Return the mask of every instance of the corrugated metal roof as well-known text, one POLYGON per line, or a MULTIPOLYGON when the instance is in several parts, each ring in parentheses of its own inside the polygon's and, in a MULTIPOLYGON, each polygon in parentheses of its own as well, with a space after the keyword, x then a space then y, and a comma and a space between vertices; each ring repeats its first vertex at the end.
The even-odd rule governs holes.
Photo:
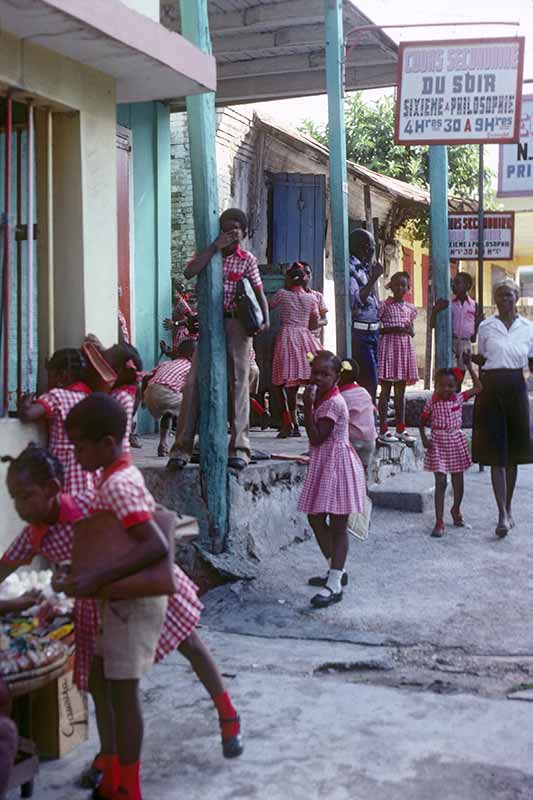
MULTIPOLYGON (((222 105, 322 94, 326 88, 325 65, 325 0, 208 0, 210 28, 214 54, 217 60, 218 72, 217 104, 222 105)), ((377 26, 375 30, 352 34, 347 51, 346 73, 346 90, 386 87, 396 84, 397 45, 377 26)), ((343 0, 345 34, 358 27, 372 24, 371 20, 358 9, 351 0, 343 0)), ((172 30, 181 31, 179 0, 161 0, 161 22, 172 30)))
MULTIPOLYGON (((363 182, 382 192, 386 193, 399 202, 425 206, 430 206, 430 192, 422 188, 394 178, 386 176, 348 160, 348 172, 363 182)), ((290 138, 292 143, 299 142, 304 146, 322 154, 325 159, 329 159, 329 150, 310 137, 287 126, 282 125, 276 120, 262 112, 255 112, 254 116, 257 121, 273 133, 290 138)), ((477 210, 477 204, 471 201, 450 197, 449 202, 450 210, 458 211, 463 210, 477 210)))

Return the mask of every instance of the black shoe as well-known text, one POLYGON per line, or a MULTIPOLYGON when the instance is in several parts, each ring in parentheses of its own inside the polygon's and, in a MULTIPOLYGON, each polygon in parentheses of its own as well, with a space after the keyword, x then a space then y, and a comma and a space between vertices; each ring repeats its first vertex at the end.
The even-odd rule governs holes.
POLYGON ((178 457, 171 457, 167 463, 166 467, 169 472, 175 472, 179 471, 183 469, 187 466, 187 462, 185 459, 178 457))
POLYGON ((228 759, 235 758, 239 756, 243 753, 244 747, 242 743, 242 739, 240 734, 237 735, 222 741, 223 756, 228 759))
POLYGON ((326 597, 319 594, 315 595, 311 600, 311 605, 316 608, 325 608, 333 604, 337 603, 341 601, 343 596, 343 592, 335 593, 328 587, 325 587, 328 592, 329 592, 329 596, 326 597))
MULTIPOLYGON (((324 577, 320 576, 313 576, 308 581, 308 585, 313 587, 322 588, 326 586, 327 582, 327 576, 324 577)), ((348 576, 347 572, 344 572, 341 579, 341 584, 344 588, 348 583, 348 576)))
POLYGON ((247 463, 244 459, 237 457, 229 457, 228 460, 228 467, 236 470, 241 471, 247 467, 247 463))
POLYGON ((80 777, 79 784, 80 788, 95 790, 101 783, 103 776, 103 772, 100 770, 94 767, 94 760, 89 767, 83 771, 80 777))
POLYGON ((299 427, 294 427, 292 430, 291 434, 290 434, 292 438, 301 438, 302 435, 300 430, 299 427))

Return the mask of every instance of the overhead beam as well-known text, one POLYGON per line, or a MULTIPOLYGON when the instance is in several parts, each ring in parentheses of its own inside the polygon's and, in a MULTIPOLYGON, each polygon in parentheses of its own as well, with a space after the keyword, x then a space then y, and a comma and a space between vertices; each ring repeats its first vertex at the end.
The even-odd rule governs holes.
POLYGON ((212 38, 222 35, 234 34, 255 31, 267 31, 276 28, 286 27, 294 25, 319 24, 324 22, 324 11, 323 0, 293 0, 289 3, 285 2, 275 2, 269 5, 262 5, 244 10, 210 15, 210 26, 212 38))
MULTIPOLYGON (((326 82, 325 71, 308 71, 290 74, 285 81, 280 81, 280 75, 249 77, 234 79, 219 80, 216 98, 216 105, 227 105, 326 94, 326 82)), ((352 68, 346 71, 346 91, 353 91, 365 89, 391 87, 396 85, 397 73, 396 64, 352 68)), ((183 110, 183 101, 177 100, 169 102, 173 110, 183 110)))
MULTIPOLYGON (((276 75, 325 69, 325 54, 323 50, 304 54, 264 57, 218 64, 217 71, 218 80, 233 79, 246 75, 247 79, 253 76, 276 75)), ((346 65, 348 70, 358 67, 388 64, 397 64, 397 59, 391 53, 390 57, 375 47, 357 47, 346 65)))
POLYGON ((215 37, 212 42, 214 55, 218 58, 226 56, 234 56, 238 53, 245 52, 256 53, 263 50, 273 50, 277 53, 299 46, 305 46, 306 48, 323 46, 324 32, 324 26, 320 24, 313 24, 309 25, 302 25, 296 28, 284 28, 273 31, 247 34, 243 33, 215 37))

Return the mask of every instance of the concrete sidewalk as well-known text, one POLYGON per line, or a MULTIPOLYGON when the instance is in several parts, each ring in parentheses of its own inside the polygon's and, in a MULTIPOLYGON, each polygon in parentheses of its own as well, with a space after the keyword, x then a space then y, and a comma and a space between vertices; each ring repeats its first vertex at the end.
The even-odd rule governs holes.
MULTIPOLYGON (((430 539, 433 515, 376 510, 368 542, 352 542, 349 560, 350 581, 341 604, 319 612, 310 608, 307 578, 325 569, 315 544, 310 537, 259 563, 257 580, 220 587, 207 595, 202 633, 213 648, 243 719, 247 750, 236 763, 222 760, 213 706, 176 653, 154 669, 143 684, 147 729, 144 757, 144 800, 229 800, 234 797, 261 800, 508 800, 533 798, 533 761, 531 754, 533 703, 512 698, 518 688, 533 684, 533 642, 531 577, 533 562, 530 510, 533 499, 533 467, 520 468, 515 511, 517 526, 505 541, 494 538, 495 507, 490 486, 490 471, 480 474, 475 467, 466 476, 465 516, 472 528, 448 530, 443 540, 430 539)), ((91 741, 60 762, 43 763, 36 791, 38 800, 80 800, 89 794, 73 787, 74 780, 96 749, 93 726, 91 741)))

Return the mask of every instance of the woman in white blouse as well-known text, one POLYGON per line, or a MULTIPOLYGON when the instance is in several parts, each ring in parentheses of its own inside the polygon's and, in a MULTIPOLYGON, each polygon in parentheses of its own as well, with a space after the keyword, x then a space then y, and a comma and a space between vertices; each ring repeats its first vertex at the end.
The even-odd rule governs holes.
POLYGON ((516 307, 520 292, 519 287, 511 279, 505 279, 494 286, 494 300, 499 312, 481 323, 478 334, 478 356, 474 358, 482 368, 483 391, 476 399, 474 417, 473 444, 473 460, 481 464, 490 465, 493 489, 499 513, 496 535, 503 538, 514 525, 512 513, 512 501, 517 475, 517 464, 532 463, 529 415, 529 399, 523 371, 526 366, 533 370, 533 324, 518 314, 516 307))

